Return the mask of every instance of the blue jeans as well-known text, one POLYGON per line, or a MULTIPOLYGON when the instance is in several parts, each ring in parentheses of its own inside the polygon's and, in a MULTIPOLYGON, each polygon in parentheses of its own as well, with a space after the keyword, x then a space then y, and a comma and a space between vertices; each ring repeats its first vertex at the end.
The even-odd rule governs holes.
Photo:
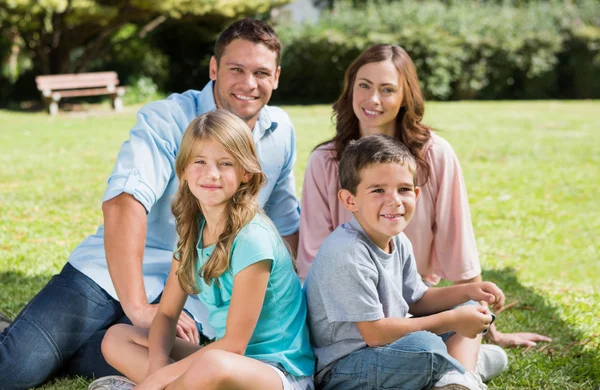
POLYGON ((335 362, 330 370, 321 380, 318 387, 324 390, 333 389, 347 390, 352 389, 405 389, 415 390, 428 388, 448 371, 455 369, 464 374, 464 367, 456 360, 449 355, 444 341, 452 334, 449 333, 439 336, 427 331, 419 331, 408 334, 394 342, 382 347, 367 347, 354 352, 335 362))
POLYGON ((88 277, 67 263, 59 274, 54 276, 50 281, 24 308, 9 327, 0 334, 0 390, 25 389, 40 385, 55 374, 79 375, 91 378, 119 374, 105 360, 101 352, 101 342, 108 328, 117 323, 132 324, 124 313, 119 302, 113 298, 88 277))

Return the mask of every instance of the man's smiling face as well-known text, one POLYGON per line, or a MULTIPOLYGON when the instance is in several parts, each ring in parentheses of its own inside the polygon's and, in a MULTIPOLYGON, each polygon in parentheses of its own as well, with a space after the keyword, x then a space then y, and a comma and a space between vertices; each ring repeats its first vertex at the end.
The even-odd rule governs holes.
POLYGON ((217 106, 226 109, 241 118, 252 129, 258 118, 261 110, 269 101, 273 91, 277 87, 280 72, 280 68, 277 64, 277 53, 260 43, 254 43, 244 39, 234 39, 225 49, 218 64, 214 56, 210 63, 210 78, 215 82, 214 95, 217 106))

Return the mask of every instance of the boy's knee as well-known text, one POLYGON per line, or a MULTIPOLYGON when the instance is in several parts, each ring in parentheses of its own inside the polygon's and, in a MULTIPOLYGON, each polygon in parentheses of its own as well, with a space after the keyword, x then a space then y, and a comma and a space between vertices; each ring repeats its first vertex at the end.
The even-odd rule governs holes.
POLYGON ((398 341, 402 341, 402 344, 411 346, 413 348, 417 351, 430 352, 435 352, 446 351, 446 346, 444 342, 441 337, 431 332, 427 331, 417 331, 406 335, 398 341))

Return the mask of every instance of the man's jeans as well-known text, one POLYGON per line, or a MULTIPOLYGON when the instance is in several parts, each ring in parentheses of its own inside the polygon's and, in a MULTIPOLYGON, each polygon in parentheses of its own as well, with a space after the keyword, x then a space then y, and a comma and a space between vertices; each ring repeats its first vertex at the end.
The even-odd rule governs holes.
POLYGON ((29 302, 12 323, 0 336, 0 390, 25 389, 39 385, 58 372, 93 377, 118 374, 115 370, 107 364, 101 353, 101 341, 108 327, 116 323, 130 323, 123 311, 119 302, 111 297, 92 280, 67 263, 60 274, 54 276, 48 284, 29 302))
POLYGON ((319 385, 323 390, 336 389, 419 389, 428 388, 446 372, 455 369, 464 373, 464 367, 448 354, 444 340, 454 333, 448 333, 439 336, 427 331, 418 331, 407 335, 390 344, 380 347, 368 347, 354 352, 334 363, 330 371, 325 374, 319 385))

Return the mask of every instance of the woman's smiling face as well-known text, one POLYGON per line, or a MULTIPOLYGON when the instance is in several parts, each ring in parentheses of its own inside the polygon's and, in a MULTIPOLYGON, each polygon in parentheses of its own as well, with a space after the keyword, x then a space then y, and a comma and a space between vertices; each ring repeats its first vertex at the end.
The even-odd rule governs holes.
POLYGON ((390 60, 366 64, 358 70, 353 87, 353 94, 352 103, 354 112, 358 119, 361 136, 376 134, 383 134, 395 136, 396 118, 403 104, 403 92, 399 72, 390 60))

